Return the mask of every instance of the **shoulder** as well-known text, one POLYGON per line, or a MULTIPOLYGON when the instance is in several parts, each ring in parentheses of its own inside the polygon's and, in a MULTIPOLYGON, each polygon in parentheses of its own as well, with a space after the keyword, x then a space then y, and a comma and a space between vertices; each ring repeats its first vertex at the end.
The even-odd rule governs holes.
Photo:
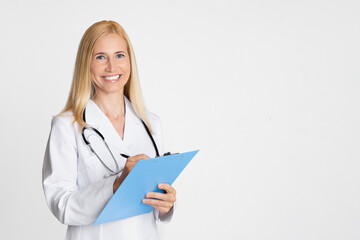
POLYGON ((60 130, 74 131, 77 127, 77 123, 75 122, 74 124, 74 116, 72 112, 68 111, 57 115, 52 117, 51 126, 52 131, 60 130))
POLYGON ((52 117, 51 124, 51 128, 48 143, 50 148, 55 149, 64 148, 61 146, 72 146, 75 150, 76 148, 76 142, 78 131, 78 124, 75 122, 74 124, 74 117, 72 113, 66 112, 67 113, 62 113, 52 117))

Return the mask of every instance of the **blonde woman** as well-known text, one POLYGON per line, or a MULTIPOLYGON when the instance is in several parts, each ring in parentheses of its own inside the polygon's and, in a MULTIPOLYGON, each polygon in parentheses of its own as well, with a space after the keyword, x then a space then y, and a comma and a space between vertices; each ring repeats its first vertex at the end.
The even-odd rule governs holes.
POLYGON ((176 192, 170 184, 159 184, 159 188, 165 190, 165 193, 148 192, 142 202, 154 207, 152 212, 108 223, 92 226, 92 224, 106 204, 138 161, 164 154, 161 123, 158 116, 145 110, 141 96, 135 57, 129 38, 123 28, 117 23, 113 21, 102 21, 94 24, 87 29, 81 40, 77 54, 72 85, 66 105, 63 111, 53 118, 43 164, 43 187, 47 203, 51 211, 61 223, 68 225, 66 239, 159 239, 156 221, 169 222, 173 215, 176 192))

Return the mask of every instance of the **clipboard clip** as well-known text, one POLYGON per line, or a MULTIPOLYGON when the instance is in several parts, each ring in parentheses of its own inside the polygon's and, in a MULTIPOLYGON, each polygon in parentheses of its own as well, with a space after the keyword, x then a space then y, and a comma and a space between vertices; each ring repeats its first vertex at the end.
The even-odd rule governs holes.
POLYGON ((173 155, 178 154, 180 153, 174 153, 166 152, 166 154, 165 152, 163 156, 173 155))

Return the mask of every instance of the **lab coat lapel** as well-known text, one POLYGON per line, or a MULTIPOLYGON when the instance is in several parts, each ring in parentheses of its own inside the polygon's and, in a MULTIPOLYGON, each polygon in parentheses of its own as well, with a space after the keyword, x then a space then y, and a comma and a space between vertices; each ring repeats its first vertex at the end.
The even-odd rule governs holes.
POLYGON ((125 97, 124 96, 125 100, 126 109, 125 120, 124 141, 125 144, 129 154, 130 155, 138 154, 138 152, 134 151, 136 146, 139 144, 139 140, 143 137, 142 132, 143 128, 142 123, 140 119, 135 112, 135 111, 132 106, 132 103, 125 97))
POLYGON ((125 105, 125 120, 124 135, 124 139, 121 138, 113 126, 111 122, 98 106, 90 99, 87 106, 86 111, 86 120, 88 124, 97 129, 101 132, 104 137, 110 148, 115 148, 123 153, 128 154, 130 150, 132 144, 132 140, 137 130, 139 124, 142 124, 140 119, 137 116, 134 110, 130 101, 124 95, 125 105))
POLYGON ((104 114, 102 112, 92 100, 90 99, 87 104, 85 113, 86 123, 93 127, 97 129, 99 129, 100 124, 102 123, 104 114))

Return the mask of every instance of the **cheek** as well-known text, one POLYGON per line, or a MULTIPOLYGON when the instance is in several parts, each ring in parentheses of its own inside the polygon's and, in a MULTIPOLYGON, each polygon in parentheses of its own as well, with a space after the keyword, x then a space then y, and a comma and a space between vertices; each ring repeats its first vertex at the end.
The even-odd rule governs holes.
POLYGON ((130 71, 130 59, 128 58, 124 59, 123 59, 119 61, 119 67, 121 67, 123 71, 130 71))
POLYGON ((98 66, 94 65, 96 64, 91 64, 90 67, 90 72, 91 80, 93 83, 95 87, 95 88, 99 86, 100 81, 97 76, 99 75, 98 72, 98 66))
POLYGON ((130 66, 130 62, 127 58, 127 60, 122 62, 121 65, 121 67, 125 72, 130 73, 131 67, 130 66))
POLYGON ((97 64, 91 63, 90 66, 90 74, 92 75, 96 75, 98 71, 99 67, 100 66, 95 65, 97 64))

